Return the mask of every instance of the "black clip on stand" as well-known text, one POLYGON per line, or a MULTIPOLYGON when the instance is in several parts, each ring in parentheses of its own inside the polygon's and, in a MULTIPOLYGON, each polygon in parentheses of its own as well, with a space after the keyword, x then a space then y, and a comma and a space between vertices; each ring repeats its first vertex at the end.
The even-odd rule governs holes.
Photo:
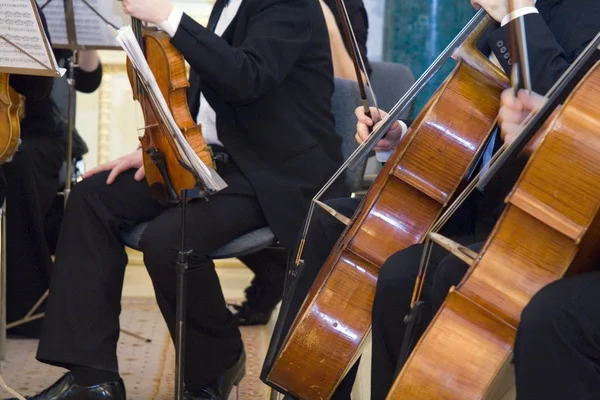
POLYGON ((176 354, 175 377, 175 386, 174 390, 175 400, 183 400, 184 359, 185 355, 184 350, 185 346, 186 316, 186 276, 188 268, 188 257, 192 252, 192 250, 186 250, 185 245, 186 215, 186 209, 187 199, 202 199, 207 200, 207 195, 205 191, 197 189, 182 189, 181 194, 181 249, 178 254, 176 267, 177 273, 176 300, 176 319, 175 348, 176 354))

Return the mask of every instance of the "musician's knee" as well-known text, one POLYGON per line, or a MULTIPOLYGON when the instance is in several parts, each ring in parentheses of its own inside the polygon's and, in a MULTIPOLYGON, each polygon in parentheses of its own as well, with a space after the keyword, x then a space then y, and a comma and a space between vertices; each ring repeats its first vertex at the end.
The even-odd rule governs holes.
POLYGON ((525 335, 538 334, 548 334, 557 329, 562 329, 574 323, 574 320, 569 321, 569 305, 572 304, 568 299, 576 293, 569 293, 572 286, 569 281, 558 281, 550 284, 543 288, 535 294, 522 313, 519 328, 520 333, 525 335))
POLYGON ((163 270, 170 266, 175 266, 176 259, 180 244, 180 231, 163 216, 163 215, 150 222, 144 231, 140 239, 140 247, 144 256, 144 262, 150 274, 157 270, 163 270))

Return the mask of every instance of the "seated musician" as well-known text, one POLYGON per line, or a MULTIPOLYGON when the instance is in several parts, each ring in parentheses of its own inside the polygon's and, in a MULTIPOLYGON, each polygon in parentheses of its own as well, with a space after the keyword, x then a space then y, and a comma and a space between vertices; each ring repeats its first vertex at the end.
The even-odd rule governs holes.
MULTIPOLYGON (((534 89, 539 92, 546 92, 600 29, 600 3, 592 1, 562 2, 537 1, 526 0, 521 2, 517 15, 525 14, 525 22, 528 44, 530 66, 534 89)), ((376 400, 385 398, 394 380, 406 326, 402 318, 410 313, 410 305, 415 279, 421 258, 423 245, 414 245, 391 256, 380 269, 373 309, 371 384, 371 399, 376 400)), ((505 176, 490 183, 483 192, 475 192, 446 225, 442 233, 465 245, 485 240, 493 227, 503 208, 505 195, 512 186, 520 170, 515 166, 505 172, 505 176)), ((315 213, 315 220, 311 223, 302 258, 306 261, 297 282, 296 292, 290 296, 290 314, 282 315, 284 327, 283 332, 287 332, 314 280, 342 231, 345 227, 324 211, 320 210, 315 213)), ((511 71, 507 58, 507 23, 511 24, 507 0, 479 0, 472 3, 477 7, 481 6, 502 26, 488 33, 485 38, 493 54, 507 73, 511 71)), ((400 121, 392 126, 384 138, 375 147, 380 160, 386 160, 408 128, 400 121)), ((357 368, 356 364, 339 385, 333 399, 349 399, 357 368)), ((352 216, 361 199, 337 199, 326 203, 348 217, 352 216)), ((369 126, 373 126, 373 120, 365 117, 361 107, 356 112, 358 119, 356 139, 359 143, 367 138, 369 126)), ((465 269, 443 277, 439 277, 431 269, 423 292, 428 292, 431 285, 443 279, 454 284, 459 282, 465 269)), ((421 334, 433 315, 432 305, 426 305, 425 314, 417 330, 417 337, 421 334)), ((447 253, 435 245, 429 262, 434 265, 442 259, 447 253)), ((283 333, 281 337, 274 337, 271 346, 278 346, 284 338, 283 333)), ((449 285, 440 292, 444 298, 449 285)), ((493 146, 498 147, 501 142, 498 138, 493 146)), ((371 113, 376 118, 376 110, 372 108, 371 113)))
MULTIPOLYGON (((22 319, 48 289, 52 264, 51 255, 45 235, 45 218, 53 203, 59 189, 59 172, 66 158, 65 143, 66 133, 50 94, 55 78, 11 75, 10 82, 14 89, 26 97, 25 114, 21 122, 21 145, 11 161, 0 167, 5 180, 0 192, 0 205, 6 197, 7 211, 7 322, 11 323, 22 319)), ((76 70, 77 90, 84 92, 92 92, 99 86, 102 74, 98 58, 95 51, 81 52, 79 66, 76 70)), ((41 320, 35 320, 8 330, 8 334, 30 337, 39 337, 41 326, 41 320)), ((58 62, 63 57, 65 50, 56 50, 55 55, 58 62)), ((40 15, 45 22, 42 11, 40 15)))
MULTIPOLYGON (((244 377, 246 356, 237 323, 226 305, 210 253, 244 233, 269 225, 284 246, 292 247, 311 199, 341 163, 341 140, 335 132, 331 104, 333 88, 333 71, 326 25, 320 6, 313 0, 217 0, 207 28, 176 8, 167 0, 125 0, 122 5, 128 14, 159 26, 172 37, 171 41, 190 64, 192 72, 188 98, 192 115, 197 117, 217 159, 217 171, 229 186, 205 200, 191 201, 187 207, 187 245, 194 251, 189 257, 185 374, 186 399, 227 399, 232 388, 244 377)), ((127 258, 121 238, 122 231, 142 222, 151 221, 140 240, 144 261, 153 282, 159 307, 172 334, 175 329, 176 260, 180 247, 181 210, 177 207, 163 207, 152 198, 146 182, 141 149, 88 171, 70 194, 58 242, 49 298, 37 355, 41 362, 66 368, 70 371, 49 388, 31 399, 125 399, 125 388, 119 373, 116 350, 119 333, 120 300, 127 258)))
MULTIPOLYGON (((598 344, 600 329, 600 312, 597 304, 598 294, 600 290, 600 276, 597 270, 592 272, 570 276, 549 284, 536 293, 521 314, 521 319, 517 332, 514 351, 515 379, 518 399, 533 400, 556 400, 569 399, 588 400, 597 399, 600 392, 600 348, 598 344)), ((537 94, 528 95, 526 91, 520 91, 517 100, 512 93, 507 93, 503 98, 502 115, 502 130, 504 135, 510 137, 517 133, 519 124, 523 121, 527 111, 538 110, 543 106, 545 99, 537 94)), ((456 269, 454 260, 448 259, 440 268, 456 269)))
MULTIPOLYGON (((254 272, 255 276, 250 285, 245 291, 246 300, 240 305, 234 305, 239 325, 250 325, 265 324, 269 321, 274 309, 282 297, 288 253, 287 249, 272 247, 238 258, 254 272)), ((343 35, 344 27, 335 0, 319 0, 327 25, 332 56, 334 76, 351 80, 357 80, 353 62, 347 48, 347 42, 343 35)), ((367 57, 367 44, 368 22, 367 13, 362 0, 343 0, 359 47, 361 56, 365 63, 367 74, 372 73, 367 57)), ((364 72, 362 78, 366 85, 364 72)))

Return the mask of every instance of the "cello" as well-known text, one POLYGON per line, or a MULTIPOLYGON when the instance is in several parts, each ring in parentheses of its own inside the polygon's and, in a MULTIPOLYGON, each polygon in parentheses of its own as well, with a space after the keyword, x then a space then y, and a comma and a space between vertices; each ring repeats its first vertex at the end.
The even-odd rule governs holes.
POLYGON ((0 161, 0 165, 10 161, 17 150, 20 143, 20 121, 23 110, 23 106, 22 97, 10 86, 9 79, 10 75, 7 73, 0 73, 0 161))
MULTIPOLYGON (((184 163, 174 140, 162 124, 142 83, 134 70, 128 57, 127 62, 128 76, 134 92, 134 97, 141 105, 145 121, 144 134, 140 139, 147 182, 155 199, 163 205, 173 205, 180 202, 182 189, 188 189, 203 186, 199 177, 184 163)), ((216 169, 211 149, 205 142, 201 129, 192 118, 188 107, 186 91, 189 84, 183 55, 172 45, 168 34, 157 30, 143 27, 140 19, 132 18, 132 29, 162 93, 179 128, 194 151, 206 166, 216 169)))
MULTIPOLYGON (((505 202, 507 206, 481 251, 472 257, 460 256, 471 266, 460 284, 451 289, 445 301, 404 365, 387 398, 392 399, 451 399, 462 400, 492 398, 500 393, 498 383, 503 381, 510 365, 516 333, 522 311, 535 293, 548 284, 567 275, 591 270, 600 253, 600 186, 600 116, 597 105, 600 100, 600 63, 596 63, 571 93, 560 109, 546 122, 540 142, 505 202)), ((587 49, 590 54, 600 45, 600 33, 587 49)), ((556 97, 539 114, 556 106, 556 97)), ((526 129, 534 131, 534 120, 526 129)))
POLYGON ((478 156, 495 124, 501 92, 508 86, 508 80, 502 71, 476 49, 476 41, 492 19, 479 12, 467 27, 468 36, 453 55, 459 63, 442 85, 428 102, 383 168, 322 268, 265 379, 272 386, 299 399, 329 399, 358 354, 371 326, 371 311, 379 268, 390 255, 424 239, 431 226, 451 199, 477 161, 478 156))

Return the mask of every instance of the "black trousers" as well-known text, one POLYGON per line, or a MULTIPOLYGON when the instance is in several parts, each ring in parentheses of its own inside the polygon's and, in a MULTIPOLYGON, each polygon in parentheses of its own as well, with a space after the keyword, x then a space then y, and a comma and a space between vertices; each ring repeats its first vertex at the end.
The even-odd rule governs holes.
POLYGON ((568 399, 587 400, 598 399, 600 395, 600 308, 599 304, 600 286, 600 271, 586 274, 571 276, 547 285, 537 293, 523 311, 517 334, 514 352, 517 400, 559 400, 568 399))
MULTIPOLYGON (((37 356, 39 361, 68 368, 77 365, 118 372, 116 349, 119 335, 119 320, 121 294, 127 258, 120 232, 144 221, 151 221, 140 242, 144 255, 144 262, 152 280, 158 304, 173 337, 175 329, 176 285, 176 261, 180 245, 180 207, 165 209, 152 199, 146 182, 133 180, 134 171, 130 170, 120 175, 112 185, 106 185, 107 173, 100 173, 74 185, 68 202, 58 243, 49 299, 37 356)), ((185 382, 188 387, 199 388, 211 381, 237 360, 243 346, 240 333, 233 316, 227 308, 213 262, 208 255, 222 245, 243 234, 267 225, 265 218, 249 182, 234 164, 218 164, 218 171, 230 187, 210 197, 209 201, 193 201, 187 206, 187 248, 194 250, 189 259, 187 302, 187 314, 185 382)))
MULTIPOLYGON (((385 399, 403 365, 400 356, 403 341, 405 337, 406 327, 403 318, 411 312, 410 304, 423 250, 423 245, 414 245, 392 255, 383 265, 380 270, 373 307, 372 322, 372 333, 371 400, 385 399)), ((423 289, 421 300, 426 301, 420 319, 415 331, 414 344, 419 339, 442 304, 450 288, 458 284, 468 269, 467 265, 435 244, 431 254, 430 262, 423 289)), ((476 240, 477 234, 473 233, 453 238, 463 245, 468 245, 476 240)), ((477 252, 481 244, 468 246, 477 252)))
MULTIPOLYGON (((39 136, 24 136, 21 148, 14 156, 12 161, 3 165, 0 169, 4 175, 6 184, 0 195, 0 204, 6 196, 7 208, 7 323, 23 318, 49 287, 49 279, 52 262, 44 231, 44 223, 45 217, 57 195, 60 168, 65 160, 65 144, 62 138, 39 136)), ((9 330, 9 334, 15 334, 38 337, 41 329, 41 319, 9 330)))

